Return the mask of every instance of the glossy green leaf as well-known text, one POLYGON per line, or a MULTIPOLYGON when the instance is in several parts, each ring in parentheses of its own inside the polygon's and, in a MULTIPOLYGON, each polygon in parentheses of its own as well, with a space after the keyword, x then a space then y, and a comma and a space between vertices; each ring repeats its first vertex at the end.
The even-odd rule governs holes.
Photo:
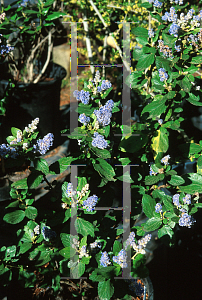
POLYGON ((153 231, 157 229, 161 226, 162 222, 162 220, 158 218, 154 217, 150 218, 152 219, 147 220, 147 221, 144 225, 143 229, 146 231, 153 231))
POLYGON ((82 234, 83 236, 87 236, 89 235, 93 237, 94 237, 94 227, 90 222, 85 220, 81 218, 76 217, 78 218, 75 221, 75 227, 78 233, 82 234))
POLYGON ((3 218, 4 221, 11 224, 15 224, 19 223, 23 220, 25 216, 25 212, 21 210, 16 210, 16 211, 9 213, 5 214, 5 216, 3 218))
POLYGON ((32 206, 28 206, 26 210, 25 211, 25 216, 30 219, 34 220, 37 216, 38 213, 36 208, 32 206))
POLYGON ((143 210, 145 214, 148 218, 152 218, 153 216, 154 210, 155 212, 155 207, 156 203, 154 199, 150 196, 145 194, 144 196, 143 194, 142 202, 143 210))
POLYGON ((110 279, 108 280, 99 282, 98 285, 98 295, 101 300, 110 300, 112 296, 114 293, 114 287, 110 280, 110 279))

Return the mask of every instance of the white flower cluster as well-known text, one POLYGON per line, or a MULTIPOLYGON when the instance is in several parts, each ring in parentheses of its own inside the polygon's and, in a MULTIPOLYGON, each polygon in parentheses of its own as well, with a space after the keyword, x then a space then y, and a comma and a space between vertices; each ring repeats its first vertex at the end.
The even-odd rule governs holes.
POLYGON ((25 131, 28 133, 30 133, 34 132, 37 128, 37 126, 39 122, 39 118, 35 118, 32 122, 32 123, 27 126, 29 127, 25 127, 25 131))
POLYGON ((147 234, 146 236, 139 240, 138 241, 136 245, 134 238, 135 238, 135 233, 133 232, 131 232, 127 240, 126 241, 125 246, 125 250, 127 249, 128 245, 132 246, 133 248, 136 252, 136 254, 140 253, 142 254, 146 254, 146 253, 145 249, 147 244, 150 240, 151 238, 151 234, 147 234))
POLYGON ((80 242, 75 238, 73 238, 73 242, 72 247, 73 248, 78 252, 79 252, 79 258, 81 258, 85 256, 88 257, 89 255, 86 251, 86 245, 82 246, 80 250, 79 249, 80 242))
POLYGON ((40 231, 38 230, 40 230, 40 226, 38 224, 34 229, 34 233, 37 235, 39 235, 40 231))
POLYGON ((89 184, 87 184, 82 188, 81 192, 79 191, 77 191, 77 196, 80 198, 77 200, 81 200, 81 198, 85 196, 89 189, 89 184))

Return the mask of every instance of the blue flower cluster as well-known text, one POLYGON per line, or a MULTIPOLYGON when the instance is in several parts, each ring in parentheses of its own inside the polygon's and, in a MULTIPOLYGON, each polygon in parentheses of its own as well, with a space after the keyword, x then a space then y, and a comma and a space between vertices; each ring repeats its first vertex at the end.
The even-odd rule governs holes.
MULTIPOLYGON (((180 45, 176 45, 176 41, 175 44, 175 50, 178 52, 182 51, 181 50, 181 46, 180 45)), ((182 39, 177 39, 180 40, 182 39)))
POLYGON ((95 195, 92 196, 87 198, 87 200, 83 201, 83 208, 87 210, 88 211, 92 212, 94 209, 97 203, 98 199, 99 198, 95 195))
POLYGON ((94 136, 92 143, 92 146, 95 147, 100 148, 98 149, 103 149, 108 147, 108 143, 107 142, 104 138, 105 137, 101 135, 96 132, 95 131, 94 136))
POLYGON ((129 236, 125 243, 125 248, 126 250, 129 245, 132 246, 135 242, 135 233, 134 232, 130 232, 129 236))
POLYGON ((181 215, 180 219, 179 220, 179 225, 183 227, 186 227, 191 228, 191 226, 192 226, 195 221, 196 223, 196 221, 192 216, 188 215, 188 213, 187 212, 183 212, 181 215))
POLYGON ((43 139, 39 139, 37 142, 37 143, 38 144, 33 146, 34 150, 34 152, 38 151, 41 155, 44 155, 50 148, 53 144, 54 137, 52 133, 47 133, 49 134, 45 135, 43 139))
POLYGON ((18 155, 16 148, 12 147, 11 147, 7 144, 8 145, 4 144, 3 144, 1 145, 0 146, 0 154, 4 159, 7 156, 15 159, 18 155))
POLYGON ((85 113, 81 114, 80 113, 79 120, 79 121, 85 125, 86 126, 89 121, 90 123, 90 117, 87 117, 85 114, 85 113))
POLYGON ((117 256, 113 256, 113 261, 121 266, 121 268, 127 268, 127 262, 126 264, 127 256, 126 252, 123 248, 118 254, 117 256))
POLYGON ((114 104, 113 100, 108 100, 106 104, 105 105, 100 107, 99 110, 94 110, 94 114, 96 115, 97 119, 97 120, 102 126, 106 126, 110 124, 112 113, 112 111, 114 104))
POLYGON ((167 80, 168 79, 168 75, 165 70, 164 68, 160 68, 159 71, 160 81, 162 81, 162 82, 167 80))
POLYGON ((14 50, 14 47, 13 47, 6 45, 6 41, 2 34, 0 34, 0 54, 2 55, 7 54, 13 50, 14 50), (3 40, 1 38, 2 36, 3 40))
POLYGON ((191 204, 191 195, 190 194, 186 194, 184 198, 183 196, 183 200, 184 204, 188 204, 187 205, 191 204))
POLYGON ((42 234, 45 240, 47 240, 52 239, 56 237, 56 232, 51 230, 49 227, 45 226, 43 226, 42 230, 42 234))
POLYGON ((78 102, 80 100, 83 104, 87 105, 85 104, 89 104, 90 96, 90 95, 89 91, 80 90, 82 91, 80 91, 76 90, 73 92, 74 98, 75 96, 78 102))
POLYGON ((158 40, 158 47, 160 52, 163 53, 163 56, 171 58, 173 58, 172 50, 168 47, 170 46, 164 45, 164 41, 162 40, 158 40))
POLYGON ((172 197, 174 205, 178 206, 176 207, 181 207, 180 202, 179 204, 179 200, 180 194, 177 194, 173 195, 173 199, 172 197))
POLYGON ((163 123, 163 119, 159 119, 158 122, 161 126, 163 123))
POLYGON ((100 265, 104 267, 106 267, 111 264, 111 263, 108 256, 107 252, 105 251, 106 252, 101 252, 102 254, 100 261, 100 265))
POLYGON ((177 16, 176 11, 174 7, 171 7, 170 9, 170 13, 168 12, 167 11, 163 17, 162 15, 162 20, 165 21, 173 22, 176 23, 177 21, 177 16))
POLYGON ((73 190, 73 184, 72 183, 68 183, 66 192, 68 196, 69 198, 70 196, 70 198, 76 194, 76 191, 73 190))
POLYGON ((178 31, 180 27, 180 26, 174 23, 172 24, 171 25, 169 31, 170 35, 174 35, 174 37, 178 37, 178 31))
POLYGON ((158 7, 156 8, 161 8, 163 4, 163 3, 157 0, 155 0, 153 6, 158 7))
MULTIPOLYGON (((174 1, 176 5, 183 5, 183 0, 176 0, 174 1)), ((173 2, 173 0, 170 0, 171 5, 173 2)))
POLYGON ((155 207, 155 212, 158 213, 162 212, 162 205, 159 203, 157 203, 155 207))
POLYGON ((154 37, 154 33, 155 34, 153 29, 149 29, 148 32, 148 34, 150 38, 154 37))
POLYGON ((103 91, 109 89, 112 85, 110 81, 108 80, 103 80, 101 84, 102 85, 97 87, 97 91, 101 93, 103 91))
POLYGON ((151 4, 152 2, 154 6, 158 8, 161 8, 163 4, 163 3, 157 0, 149 0, 147 1, 151 4))

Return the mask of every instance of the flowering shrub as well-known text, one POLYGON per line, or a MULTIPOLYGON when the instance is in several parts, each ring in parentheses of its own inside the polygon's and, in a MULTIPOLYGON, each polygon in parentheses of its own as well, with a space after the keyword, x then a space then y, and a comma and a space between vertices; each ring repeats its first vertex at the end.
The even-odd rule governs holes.
POLYGON ((154 28, 137 27, 133 31, 142 47, 132 52, 135 59, 134 70, 126 81, 139 95, 141 102, 136 108, 138 119, 131 127, 120 123, 122 104, 114 99, 108 99, 112 90, 112 83, 100 76, 100 71, 96 72, 95 78, 84 82, 84 89, 73 93, 78 102, 79 125, 68 137, 78 141, 78 151, 67 157, 63 157, 53 164, 49 166, 45 159, 36 156, 46 153, 52 145, 53 137, 51 132, 42 139, 36 140, 37 136, 36 128, 39 120, 36 119, 23 130, 11 128, 12 136, 7 138, 8 145, 1 145, 1 157, 6 161, 16 161, 16 157, 24 157, 33 162, 28 178, 12 183, 10 193, 13 200, 6 208, 6 212, 3 218, 5 222, 13 225, 17 233, 12 246, 5 246, 0 249, 0 275, 5 286, 17 266, 19 280, 23 286, 34 287, 38 283, 34 271, 40 272, 43 277, 43 287, 51 286, 56 293, 59 289, 61 276, 77 278, 86 276, 98 285, 98 294, 101 299, 110 299, 115 296, 124 299, 132 294, 128 285, 121 293, 118 289, 119 282, 115 277, 121 276, 123 270, 131 264, 130 274, 133 278, 149 276, 145 261, 146 247, 152 236, 152 231, 157 231, 158 238, 173 246, 176 228, 189 231, 196 221, 193 216, 202 205, 198 199, 201 192, 202 174, 201 168, 202 140, 198 144, 186 137, 181 126, 184 100, 201 107, 199 78, 193 76, 201 62, 201 52, 200 30, 198 24, 201 14, 196 14, 180 1, 173 2, 150 1, 141 3, 155 21, 154 28), (126 230, 117 228, 123 217, 115 209, 104 215, 99 207, 115 207, 114 198, 122 205, 122 182, 128 183, 131 190, 131 210, 128 237, 123 239, 126 230), (73 183, 74 178, 65 181, 62 185, 58 182, 48 182, 47 175, 61 174, 70 164, 71 168, 78 167, 77 185, 73 183), (49 190, 48 201, 44 205, 34 202, 35 189, 44 180, 49 190), (175 169, 177 164, 195 159, 196 172, 180 175, 175 169), (134 222, 143 211, 147 219, 138 227, 134 222), (186 14, 178 14, 177 9, 184 7, 186 14), (72 227, 76 230, 74 235, 69 232, 72 227), (126 171, 127 165, 131 167, 130 174, 126 171), (78 168, 84 163, 84 168, 78 168))

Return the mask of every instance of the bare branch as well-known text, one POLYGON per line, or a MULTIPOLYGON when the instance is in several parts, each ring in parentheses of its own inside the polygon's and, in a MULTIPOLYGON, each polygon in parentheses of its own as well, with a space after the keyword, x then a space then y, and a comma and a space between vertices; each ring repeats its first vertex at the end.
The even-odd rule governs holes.
POLYGON ((34 81, 33 83, 37 83, 45 71, 50 61, 51 54, 53 46, 53 42, 51 42, 51 37, 52 35, 51 30, 48 35, 48 50, 47 59, 43 67, 43 68, 38 76, 34 81))

